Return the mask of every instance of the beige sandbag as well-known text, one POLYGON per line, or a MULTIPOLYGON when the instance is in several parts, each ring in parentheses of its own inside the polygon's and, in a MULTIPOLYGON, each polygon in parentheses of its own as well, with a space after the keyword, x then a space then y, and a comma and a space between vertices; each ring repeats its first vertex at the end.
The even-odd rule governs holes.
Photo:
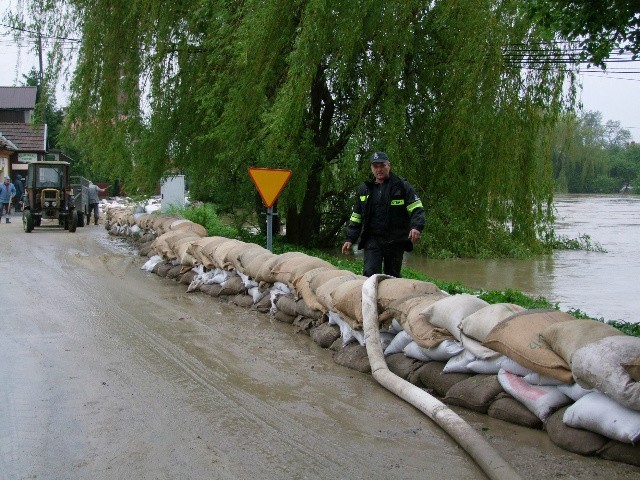
POLYGON ((193 237, 193 234, 186 232, 167 232, 157 237, 152 244, 152 249, 165 260, 174 260, 178 257, 173 251, 173 246, 177 240, 184 238, 193 237))
POLYGON ((332 291, 331 296, 334 307, 349 324, 353 328, 362 328, 363 324, 362 311, 362 287, 367 277, 346 281, 332 291))
POLYGON ((239 256, 246 252, 251 251, 256 247, 256 251, 263 251, 262 247, 252 243, 241 242, 233 246, 225 252, 223 260, 223 264, 227 265, 227 270, 236 268, 239 264, 239 256))
POLYGON ((571 369, 564 359, 554 352, 542 337, 542 331, 550 325, 559 322, 564 322, 574 320, 572 316, 566 313, 555 310, 534 309, 517 313, 496 325, 488 335, 483 345, 504 355, 515 361, 522 366, 539 374, 554 378, 565 383, 572 383, 571 369))
POLYGON ((247 243, 240 240, 234 239, 229 239, 229 240, 218 245, 218 247, 212 252, 214 264, 219 268, 225 270, 232 270, 234 267, 230 260, 228 259, 227 254, 232 250, 238 247, 242 247, 246 248, 247 243))
POLYGON ((401 299, 419 295, 434 295, 447 296, 447 294, 441 291, 435 284, 428 282, 410 279, 400 278, 387 278, 379 282, 377 291, 378 311, 383 311, 393 302, 401 299))
MULTIPOLYGON (((260 253, 252 259, 248 260, 248 259, 243 262, 243 266, 242 273, 256 281, 261 282, 265 282, 260 273, 264 270, 270 271, 270 265, 274 264, 278 259, 278 255, 268 251, 266 252, 260 253)), ((271 283, 270 281, 265 283, 271 283)))
POLYGON ((172 231, 176 230, 180 230, 189 231, 194 233, 201 237, 205 237, 209 235, 205 227, 201 225, 191 221, 184 219, 180 219, 170 224, 169 229, 172 231))
POLYGON ((182 219, 179 217, 164 216, 162 215, 155 219, 153 226, 154 231, 159 235, 169 232, 171 224, 177 220, 181 220, 182 219))
POLYGON ((586 345, 579 349, 573 354, 572 361, 573 376, 578 384, 584 388, 594 388, 626 407, 640 412, 640 382, 633 380, 623 365, 628 363, 640 355, 640 337, 636 337, 624 335, 616 336, 607 337, 586 345))
POLYGON ((196 266, 195 259, 188 251, 192 243, 202 237, 187 237, 176 242, 173 248, 178 260, 180 261, 181 265, 191 267, 196 266))
POLYGON ((484 307, 474 312, 463 319, 460 326, 462 332, 466 336, 481 342, 485 340, 487 336, 494 326, 516 313, 523 311, 525 309, 518 305, 510 303, 496 303, 484 307))
POLYGON ((350 279, 355 279, 363 277, 350 271, 341 269, 340 270, 334 269, 330 269, 319 273, 315 275, 310 279, 309 284, 310 289, 314 292, 322 285, 329 280, 338 277, 350 277, 350 279))
POLYGON ((341 272, 343 275, 345 271, 338 270, 333 267, 319 267, 314 269, 313 269, 306 272, 295 280, 293 287, 297 298, 302 298, 309 308, 320 311, 323 313, 327 313, 327 309, 319 302, 314 291, 311 290, 310 283, 319 274, 327 272, 341 272))
POLYGON ((250 244, 248 248, 244 251, 237 255, 236 262, 236 269, 246 275, 249 275, 246 271, 247 266, 258 257, 266 254, 270 255, 274 255, 271 251, 259 245, 255 244, 250 244))
MULTIPOLYGON (((327 311, 332 310, 336 311, 334 304, 332 294, 335 289, 350 281, 354 281, 354 274, 350 274, 332 278, 326 281, 315 290, 316 297, 318 301, 327 311)), ((366 277, 362 277, 361 279, 356 279, 359 280, 366 279, 366 277)))
POLYGON ((440 293, 426 294, 399 300, 390 304, 387 308, 386 312, 393 312, 394 317, 419 346, 425 348, 435 348, 441 343, 446 340, 452 340, 454 337, 445 329, 436 326, 430 323, 424 315, 424 312, 429 309, 432 305, 447 295, 441 292, 440 293))
POLYGON ((575 351, 588 344, 610 336, 621 335, 625 335, 621 331, 607 324, 594 320, 582 319, 576 319, 568 321, 552 324, 542 331, 542 335, 544 339, 554 352, 561 356, 571 366, 571 358, 575 351))
POLYGON ((310 258, 310 256, 302 252, 291 251, 293 252, 288 252, 278 255, 275 261, 265 264, 263 268, 258 273, 258 278, 254 280, 270 283, 274 283, 278 281, 276 274, 281 264, 288 262, 295 258, 310 258))
POLYGON ((277 281, 287 284, 288 286, 293 287, 295 280, 308 271, 312 270, 319 267, 323 267, 328 268, 333 266, 328 262, 316 257, 306 255, 292 257, 278 264, 272 269, 272 273, 277 281))
POLYGON ((207 245, 211 245, 218 244, 222 242, 228 240, 224 237, 212 236, 214 237, 205 237, 199 238, 193 241, 186 252, 193 257, 196 264, 200 264, 204 266, 208 269, 214 268, 212 262, 201 252, 207 245))
POLYGON ((460 340, 460 325, 463 319, 473 313, 489 305, 486 301, 472 295, 464 294, 458 294, 441 299, 435 303, 424 312, 425 319, 435 326, 447 329, 457 340, 460 340))

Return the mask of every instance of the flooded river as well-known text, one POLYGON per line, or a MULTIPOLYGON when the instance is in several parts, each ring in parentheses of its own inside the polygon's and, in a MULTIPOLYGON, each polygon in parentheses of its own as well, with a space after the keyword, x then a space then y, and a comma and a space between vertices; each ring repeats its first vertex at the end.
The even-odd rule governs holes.
POLYGON ((550 255, 534 259, 521 260, 505 259, 486 260, 464 259, 435 260, 412 255, 406 255, 407 266, 434 278, 450 281, 458 281, 467 286, 489 290, 499 290, 513 288, 534 296, 542 296, 559 305, 562 310, 579 309, 593 317, 637 323, 640 319, 638 308, 640 304, 640 196, 620 195, 558 195, 556 199, 556 234, 575 238, 582 235, 589 235, 592 241, 601 245, 607 253, 568 250, 557 251, 550 255))

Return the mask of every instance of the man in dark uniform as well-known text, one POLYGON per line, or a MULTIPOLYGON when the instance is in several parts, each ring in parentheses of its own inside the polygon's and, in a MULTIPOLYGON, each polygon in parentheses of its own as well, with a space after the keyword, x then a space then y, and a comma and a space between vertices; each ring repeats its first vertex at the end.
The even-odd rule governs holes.
POLYGON ((370 276, 379 272, 399 278, 401 270, 404 252, 412 250, 414 244, 418 242, 425 224, 424 208, 420 199, 408 181, 390 172, 391 165, 385 152, 375 152, 371 158, 371 168, 374 178, 360 185, 348 228, 345 242, 342 247, 342 253, 346 255, 360 238, 358 249, 364 249, 364 276, 370 276))

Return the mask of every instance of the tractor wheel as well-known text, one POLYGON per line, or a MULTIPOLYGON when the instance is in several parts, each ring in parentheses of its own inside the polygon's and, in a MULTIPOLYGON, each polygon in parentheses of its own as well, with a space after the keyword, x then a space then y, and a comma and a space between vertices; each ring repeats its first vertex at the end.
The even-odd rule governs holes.
POLYGON ((30 233, 34 228, 34 220, 30 210, 24 210, 23 213, 23 226, 24 230, 26 233, 30 233))
POLYGON ((70 233, 74 233, 76 231, 78 224, 78 212, 74 209, 71 213, 71 217, 68 224, 68 229, 70 233))

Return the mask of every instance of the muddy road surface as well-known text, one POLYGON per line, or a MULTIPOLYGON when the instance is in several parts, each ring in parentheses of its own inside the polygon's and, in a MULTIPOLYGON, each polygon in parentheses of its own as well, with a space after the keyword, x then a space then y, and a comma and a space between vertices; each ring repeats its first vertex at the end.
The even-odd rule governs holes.
MULTIPOLYGON (((23 479, 470 479, 485 478, 478 466, 448 436, 421 413, 377 384, 371 375, 359 373, 333 363, 330 351, 319 347, 307 336, 294 333, 290 325, 279 323, 266 315, 231 305, 200 293, 187 294, 185 286, 139 269, 145 261, 122 240, 109 236, 103 226, 86 226, 72 234, 57 227, 39 228, 26 235, 17 214, 11 224, 0 224, 0 479, 23 479)), ((524 479, 640 479, 640 468, 572 454, 552 445, 545 433, 518 427, 461 409, 455 410, 479 430, 524 479)))

